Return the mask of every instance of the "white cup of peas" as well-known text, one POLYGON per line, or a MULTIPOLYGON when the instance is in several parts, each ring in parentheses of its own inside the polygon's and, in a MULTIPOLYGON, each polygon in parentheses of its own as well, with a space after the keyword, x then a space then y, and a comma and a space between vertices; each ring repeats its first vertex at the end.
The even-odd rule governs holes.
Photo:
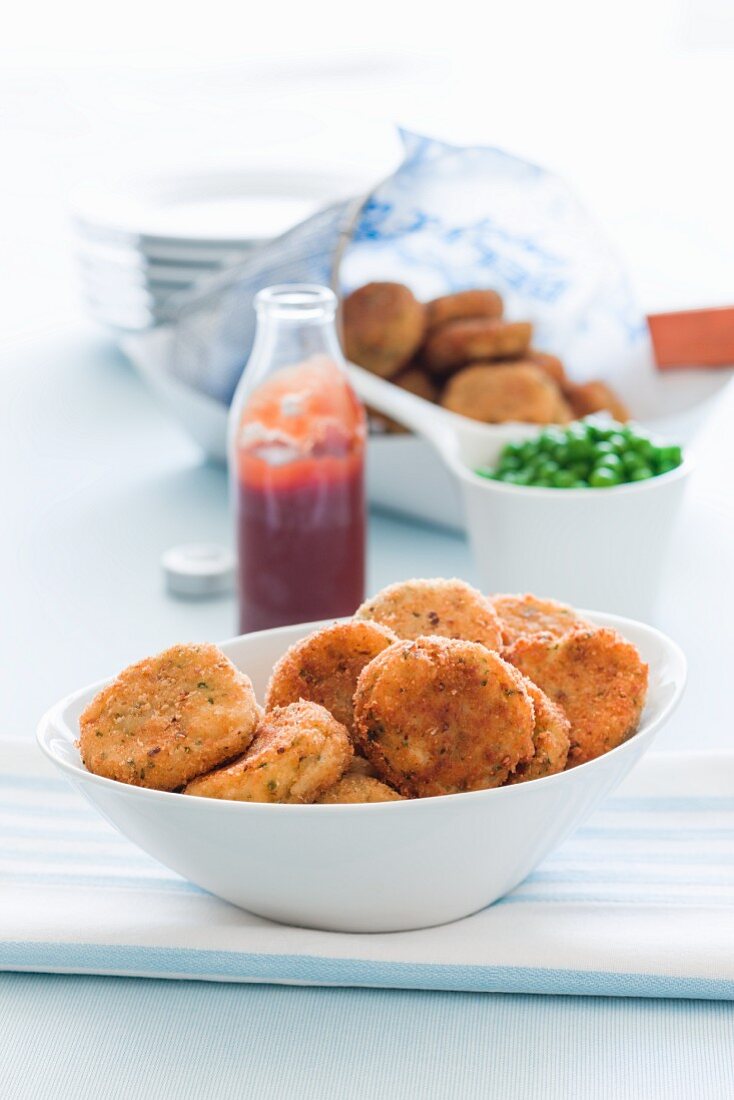
POLYGON ((528 438, 526 426, 522 438, 502 444, 486 463, 464 461, 459 472, 464 494, 467 524, 483 586, 490 591, 533 591, 541 595, 551 595, 581 607, 600 607, 607 611, 648 619, 654 616, 662 573, 691 464, 678 445, 657 441, 636 424, 619 424, 601 416, 563 426, 548 427, 528 438))

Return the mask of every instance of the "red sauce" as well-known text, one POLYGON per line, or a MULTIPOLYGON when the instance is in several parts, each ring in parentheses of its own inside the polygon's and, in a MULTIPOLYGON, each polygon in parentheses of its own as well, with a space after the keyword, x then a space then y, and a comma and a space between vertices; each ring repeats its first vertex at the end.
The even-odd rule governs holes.
POLYGON ((364 413, 341 371, 329 360, 319 359, 281 370, 252 394, 240 422, 237 470, 237 528, 239 567, 240 628, 243 633, 293 623, 352 614, 364 597, 365 516, 364 473, 364 413))

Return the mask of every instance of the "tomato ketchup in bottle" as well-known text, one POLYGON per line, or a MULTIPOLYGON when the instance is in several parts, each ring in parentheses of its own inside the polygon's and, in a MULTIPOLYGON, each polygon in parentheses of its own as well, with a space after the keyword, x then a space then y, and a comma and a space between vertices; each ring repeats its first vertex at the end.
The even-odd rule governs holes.
POLYGON ((364 597, 365 551, 365 503, 364 480, 365 412, 348 382, 335 328, 336 298, 328 288, 314 285, 285 285, 265 289, 256 296, 257 328, 252 353, 234 397, 230 417, 230 477, 238 556, 239 625, 242 633, 273 627, 352 614, 364 597))

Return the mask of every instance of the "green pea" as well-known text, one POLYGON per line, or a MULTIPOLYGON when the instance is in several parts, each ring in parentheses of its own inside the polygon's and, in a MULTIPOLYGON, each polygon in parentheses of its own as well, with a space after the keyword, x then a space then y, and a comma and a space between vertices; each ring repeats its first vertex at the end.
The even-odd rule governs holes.
POLYGON ((538 468, 538 475, 543 478, 552 479, 554 475, 558 472, 559 468, 558 464, 554 461, 549 459, 540 464, 538 468))
POLYGON ((630 440, 629 446, 632 451, 646 459, 650 459, 654 456, 655 448, 650 440, 642 436, 638 436, 630 440))
POLYGON ((636 452, 628 451, 622 457, 622 463, 625 471, 630 472, 641 465, 644 465, 644 460, 636 452))
POLYGON ((645 466, 639 466, 630 473, 629 478, 630 481, 635 482, 649 479, 654 476, 653 470, 649 467, 645 466))
POLYGON ((588 422, 589 437, 597 443, 606 442, 606 437, 609 436, 609 429, 605 428, 601 423, 590 420, 588 422))
POLYGON ((517 471, 522 467, 523 463, 519 457, 512 455, 507 455, 505 454, 501 460, 500 469, 507 471, 517 471))
POLYGON ((628 442, 626 437, 619 432, 613 432, 609 437, 607 442, 619 453, 625 452, 628 442))
POLYGON ((682 462, 682 451, 680 446, 663 446, 658 449, 658 458, 661 465, 665 464, 672 468, 679 466, 682 462))
POLYGON ((576 489, 580 488, 585 489, 589 487, 588 481, 586 480, 578 479, 574 481, 570 487, 576 489))
POLYGON ((658 473, 662 475, 663 474, 670 472, 678 467, 681 464, 677 463, 661 462, 658 466, 658 473))
POLYGON ((595 456, 597 460, 603 455, 610 455, 615 454, 615 449, 611 443, 605 440, 597 443, 595 450, 595 456))
POLYGON ((559 470, 552 479, 554 487, 559 488, 569 488, 573 486, 575 480, 573 473, 568 470, 559 470))
POLYGON ((605 453, 598 459, 595 469, 605 468, 613 470, 619 476, 622 470, 622 462, 619 456, 615 452, 605 453))
POLYGON ((489 467, 480 467, 475 470, 475 473, 479 476, 489 479, 493 479, 496 477, 496 473, 494 469, 489 467))
POLYGON ((610 487, 619 484, 619 478, 617 474, 614 470, 604 467, 598 467, 589 475, 589 486, 596 488, 610 487))
POLYGON ((592 442, 587 437, 575 438, 570 439, 567 445, 567 449, 568 455, 571 461, 584 460, 591 458, 594 452, 594 447, 592 442))

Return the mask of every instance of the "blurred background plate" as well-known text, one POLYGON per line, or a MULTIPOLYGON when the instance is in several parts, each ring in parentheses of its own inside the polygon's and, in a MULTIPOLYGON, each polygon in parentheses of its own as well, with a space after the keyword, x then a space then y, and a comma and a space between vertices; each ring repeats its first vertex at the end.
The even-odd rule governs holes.
POLYGON ((171 318, 169 303, 173 294, 195 288, 201 281, 244 260, 256 249, 284 233, 325 204, 363 193, 368 183, 364 171, 344 166, 325 169, 273 165, 237 171, 183 172, 125 181, 115 191, 105 187, 84 187, 76 192, 72 205, 77 255, 85 299, 92 317, 113 330, 142 331, 171 318))

